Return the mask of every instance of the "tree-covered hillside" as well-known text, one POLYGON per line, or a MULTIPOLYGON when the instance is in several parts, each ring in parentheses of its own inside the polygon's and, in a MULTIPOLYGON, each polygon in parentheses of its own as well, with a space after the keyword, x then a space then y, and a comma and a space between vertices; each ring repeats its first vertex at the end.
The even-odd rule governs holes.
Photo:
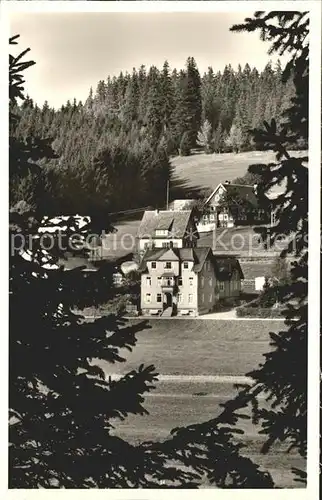
MULTIPOLYGON (((79 212, 94 213, 111 212, 146 205, 163 206, 165 197, 166 185, 171 176, 170 155, 189 155, 196 147, 207 152, 243 151, 257 148, 248 132, 274 117, 278 122, 283 120, 282 114, 289 106, 294 93, 294 85, 292 79, 282 82, 282 68, 279 62, 274 67, 269 63, 261 73, 248 65, 235 71, 229 64, 222 72, 214 72, 212 67, 201 77, 194 57, 189 57, 184 69, 171 69, 167 61, 160 70, 154 66, 148 69, 143 66, 128 73, 99 81, 94 92, 91 88, 85 102, 69 101, 56 110, 49 107, 46 101, 41 108, 28 98, 14 112, 20 116, 19 125, 14 133, 19 138, 26 138, 32 134, 41 137, 51 137, 53 147, 60 159, 49 159, 45 169, 49 178, 50 192, 42 187, 41 192, 48 212, 79 212)), ((307 146, 301 143, 294 146, 303 147, 307 146)))

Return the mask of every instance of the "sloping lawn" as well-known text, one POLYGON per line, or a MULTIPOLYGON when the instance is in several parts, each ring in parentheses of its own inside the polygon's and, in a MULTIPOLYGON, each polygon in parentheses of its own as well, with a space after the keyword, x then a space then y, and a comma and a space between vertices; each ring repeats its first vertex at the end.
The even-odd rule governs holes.
POLYGON ((264 361, 263 354, 269 351, 269 332, 282 330, 284 326, 283 321, 237 321, 185 319, 155 319, 149 321, 150 328, 145 329, 137 334, 138 343, 131 353, 125 350, 121 354, 128 360, 122 364, 111 365, 101 361, 101 365, 107 373, 113 373, 122 374, 138 367, 142 362, 146 365, 154 364, 159 373, 169 375, 244 375, 264 361))
MULTIPOLYGON (((174 157, 171 162, 174 167, 174 174, 176 178, 185 179, 187 188, 197 186, 214 189, 220 182, 231 181, 238 177, 242 177, 247 172, 248 168, 251 164, 262 163, 267 163, 275 161, 275 154, 269 151, 265 152, 254 151, 236 154, 232 153, 216 154, 209 155, 205 154, 197 154, 185 157, 174 157)), ((291 153, 295 156, 301 156, 302 152, 295 151, 291 153)))
MULTIPOLYGON (((141 363, 155 365, 160 374, 212 375, 225 374, 242 375, 264 361, 262 354, 269 351, 268 332, 283 330, 283 321, 236 321, 192 320, 150 320, 151 328, 137 334, 138 342, 132 353, 124 353, 128 361, 122 366, 101 364, 107 372, 122 374, 133 368, 137 368, 141 363)), ((178 378, 171 381, 160 381, 155 384, 155 390, 145 396, 144 406, 149 415, 131 415, 122 422, 116 421, 113 433, 136 444, 149 440, 163 440, 170 437, 170 431, 174 428, 207 421, 219 415, 222 410, 220 405, 236 395, 236 389, 232 383, 202 382, 198 380, 182 380, 178 378)), ((266 456, 259 453, 264 439, 250 420, 241 420, 237 425, 246 433, 236 438, 246 445, 242 452, 271 473, 277 487, 299 487, 290 471, 292 467, 305 468, 304 462, 296 453, 286 454, 286 445, 276 445, 266 456)), ((202 487, 214 487, 206 483, 202 487)), ((242 413, 250 413, 245 409, 242 413)), ((261 403, 266 406, 264 399, 261 403)))

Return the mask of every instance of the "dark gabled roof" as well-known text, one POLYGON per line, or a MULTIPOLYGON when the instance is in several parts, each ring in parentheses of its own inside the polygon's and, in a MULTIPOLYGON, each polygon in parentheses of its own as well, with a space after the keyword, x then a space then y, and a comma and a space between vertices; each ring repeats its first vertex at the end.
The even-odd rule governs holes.
POLYGON ((146 270, 146 262, 150 261, 177 260, 181 262, 190 261, 194 262, 193 271, 197 273, 201 270, 207 257, 209 253, 213 254, 210 247, 200 247, 198 248, 175 248, 167 249, 169 248, 153 249, 147 250, 144 255, 139 269, 141 272, 146 270), (167 253, 172 251, 176 259, 171 259, 171 256, 166 256, 166 252, 167 253))
POLYGON ((180 259, 182 261, 195 261, 194 250, 196 249, 190 248, 182 248, 178 249, 175 250, 178 250, 180 259))
MULTIPOLYGON (((144 272, 146 269, 146 263, 149 261, 157 261, 163 260, 162 258, 167 252, 172 251, 176 258, 172 260, 179 260, 181 263, 185 261, 193 261, 194 263, 192 270, 197 273, 201 271, 208 256, 210 256, 215 269, 216 276, 221 281, 230 280, 234 270, 237 270, 240 276, 240 279, 244 279, 243 273, 241 267, 237 258, 233 256, 219 255, 214 256, 210 247, 198 247, 196 248, 174 248, 170 249, 166 248, 154 249, 147 250, 142 259, 139 271, 144 272)), ((169 256, 166 260, 171 260, 169 256)))
POLYGON ((240 276, 240 279, 245 279, 239 262, 236 257, 228 256, 214 256, 214 263, 217 277, 221 281, 230 280, 234 271, 237 270, 240 276))
POLYGON ((169 210, 165 211, 145 211, 144 215, 140 224, 137 235, 140 238, 156 238, 156 230, 165 230, 167 229, 173 233, 173 237, 182 238, 185 236, 192 213, 192 210, 181 210, 177 211, 173 210, 169 210))
POLYGON ((197 257, 195 264, 193 268, 193 271, 198 272, 200 272, 209 253, 210 252, 212 256, 212 251, 210 247, 199 247, 193 249, 196 257, 197 257))

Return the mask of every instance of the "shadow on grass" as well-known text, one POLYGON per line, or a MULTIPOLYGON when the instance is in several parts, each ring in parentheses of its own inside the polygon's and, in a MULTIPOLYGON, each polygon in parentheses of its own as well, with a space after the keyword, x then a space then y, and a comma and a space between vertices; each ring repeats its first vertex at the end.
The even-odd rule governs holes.
POLYGON ((212 192, 212 188, 206 188, 203 186, 191 186, 189 179, 179 177, 178 175, 173 175, 170 185, 169 196, 169 200, 172 201, 178 199, 197 199, 204 198, 208 193, 212 192))

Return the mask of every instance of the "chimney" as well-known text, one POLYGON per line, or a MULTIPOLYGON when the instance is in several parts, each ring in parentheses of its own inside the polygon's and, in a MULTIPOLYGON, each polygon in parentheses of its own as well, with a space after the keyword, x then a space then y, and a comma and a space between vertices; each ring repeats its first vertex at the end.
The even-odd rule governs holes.
POLYGON ((155 215, 158 215, 159 211, 159 209, 155 209, 155 215))

